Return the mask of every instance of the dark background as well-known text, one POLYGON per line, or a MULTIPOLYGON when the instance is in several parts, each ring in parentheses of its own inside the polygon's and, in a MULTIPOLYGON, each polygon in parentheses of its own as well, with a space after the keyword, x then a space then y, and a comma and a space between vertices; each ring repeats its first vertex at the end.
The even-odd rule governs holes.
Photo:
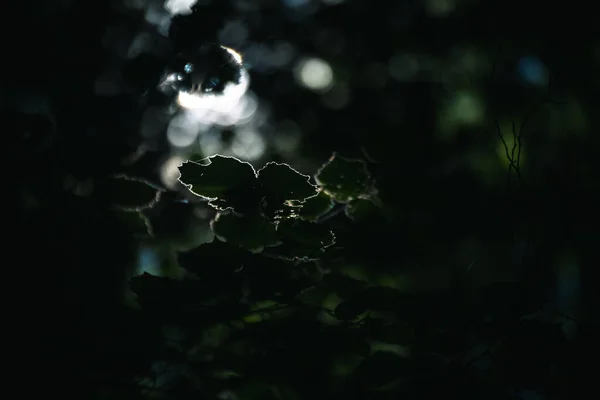
POLYGON ((542 376, 529 376, 526 366, 517 378, 507 373, 525 362, 506 361, 498 379, 514 399, 575 398, 591 384, 585 376, 593 366, 597 327, 598 160, 600 37, 593 11, 574 2, 441 0, 404 0, 392 2, 292 0, 234 1, 198 1, 196 13, 176 16, 158 0, 88 2, 64 1, 33 1, 6 8, 0 101, 3 116, 6 212, 4 261, 7 315, 15 316, 7 325, 26 341, 19 349, 19 376, 30 383, 21 388, 83 395, 77 372, 88 364, 115 363, 112 354, 133 354, 127 362, 144 364, 145 358, 113 338, 144 334, 141 325, 130 329, 131 315, 122 317, 121 294, 128 277, 145 271, 162 277, 178 274, 174 252, 213 239, 208 225, 212 212, 205 207, 159 205, 150 216, 160 234, 155 240, 138 242, 90 198, 94 179, 117 170, 124 157, 140 156, 130 172, 171 188, 169 177, 178 160, 228 154, 259 167, 272 160, 284 162, 311 176, 334 153, 366 160, 384 206, 384 217, 357 225, 338 224, 337 247, 343 261, 336 268, 357 279, 407 292, 432 296, 470 289, 490 293, 492 284, 516 283, 502 306, 513 308, 515 321, 537 319, 560 332, 561 348, 535 335, 506 353, 507 360, 535 348, 534 361, 551 352, 561 352, 542 376), (171 102, 154 91, 171 57, 179 50, 207 42, 216 42, 240 52, 251 79, 244 107, 217 113, 181 133, 173 122, 180 114, 168 113, 171 102), (519 156, 518 169, 509 168, 512 147, 519 156))

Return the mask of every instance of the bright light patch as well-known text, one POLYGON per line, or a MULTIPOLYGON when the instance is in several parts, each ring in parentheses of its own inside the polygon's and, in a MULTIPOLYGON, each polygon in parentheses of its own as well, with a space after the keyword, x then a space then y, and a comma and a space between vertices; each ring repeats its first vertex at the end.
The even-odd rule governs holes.
POLYGON ((238 64, 242 64, 243 62, 242 56, 237 52, 230 48, 223 46, 220 47, 222 48, 228 52, 235 60, 238 64))
POLYGON ((177 187, 178 178, 180 177, 179 167, 185 159, 177 156, 173 156, 164 162, 159 171, 161 180, 166 187, 170 189, 173 189, 177 187))
POLYGON ((198 0, 167 0, 164 5, 164 7, 170 14, 175 15, 179 14, 184 15, 188 15, 192 13, 191 8, 198 0))
POLYGON ((167 130, 167 138, 172 145, 176 147, 185 147, 189 146, 196 141, 199 131, 199 125, 191 118, 186 114, 180 114, 171 120, 167 130))
POLYGON ((246 71, 243 71, 239 84, 228 84, 220 94, 212 94, 208 93, 202 94, 179 92, 177 98, 177 103, 183 108, 193 114, 195 118, 209 124, 229 125, 237 123, 237 119, 247 119, 249 114, 253 114, 256 110, 256 99, 245 96, 249 86, 249 77, 246 71))
MULTIPOLYGON (((217 95, 209 94, 197 94, 193 93, 179 92, 177 99, 178 104, 182 107, 189 110, 195 110, 199 113, 209 112, 213 111, 219 113, 229 113, 235 108, 248 90, 250 81, 249 76, 246 70, 242 69, 239 84, 230 83, 226 85, 222 93, 217 95)), ((242 56, 232 49, 222 46, 235 60, 237 63, 242 64, 242 56)), ((171 80, 175 78, 170 76, 166 79, 171 80)))
POLYGON ((319 92, 327 91, 333 85, 334 75, 331 66, 324 60, 316 58, 312 58, 300 61, 296 67, 295 72, 296 79, 301 84, 309 89, 319 92))

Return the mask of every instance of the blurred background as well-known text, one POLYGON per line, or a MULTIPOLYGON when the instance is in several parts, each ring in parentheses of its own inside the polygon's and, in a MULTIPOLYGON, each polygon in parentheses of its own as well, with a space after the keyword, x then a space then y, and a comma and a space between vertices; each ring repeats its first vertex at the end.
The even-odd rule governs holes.
MULTIPOLYGON (((579 268, 597 235, 590 222, 598 184, 597 148, 600 41, 593 13, 579 6, 533 1, 413 0, 373 2, 354 0, 117 0, 98 3, 58 0, 13 6, 23 28, 6 33, 19 39, 7 42, 2 109, 36 116, 37 125, 15 136, 10 162, 29 162, 32 177, 43 163, 61 164, 59 169, 46 168, 63 186, 85 194, 97 168, 111 158, 141 160, 136 170, 168 188, 175 186, 179 162, 218 154, 234 156, 259 168, 268 161, 282 161, 311 176, 335 152, 367 161, 378 184, 381 200, 388 205, 385 225, 378 226, 377 260, 397 256, 384 249, 390 240, 406 243, 406 261, 416 262, 433 247, 441 259, 453 258, 462 265, 482 264, 515 265, 533 248, 539 255, 534 262, 555 280, 554 272, 566 278, 561 293, 570 293, 580 279, 579 268), (157 97, 156 89, 167 75, 169 61, 179 50, 211 42, 226 47, 241 60, 243 80, 216 101, 157 97)), ((159 272, 166 262, 151 247, 140 249, 138 270, 159 272)), ((193 244, 211 240, 210 212, 193 211, 198 218, 193 244)), ((18 197, 22 208, 40 199, 30 185, 18 197)), ((166 219, 185 218, 186 213, 161 211, 166 219)), ((40 187, 49 184, 47 177, 38 179, 40 187)))
MULTIPOLYGON (((78 247, 78 232, 94 231, 64 200, 64 192, 83 199, 94 193, 93 181, 117 164, 131 166, 128 172, 168 189, 176 189, 180 161, 219 154, 233 156, 259 168, 269 161, 284 162, 310 176, 335 153, 365 161, 376 183, 383 208, 378 216, 353 225, 335 220, 337 268, 348 276, 405 291, 436 292, 461 283, 484 288, 493 281, 523 283, 526 313, 534 314, 549 302, 566 325, 576 315, 597 321, 597 211, 600 171, 597 153, 599 143, 600 35, 596 14, 577 2, 444 0, 401 0, 391 1, 337 0, 119 0, 92 2, 69 0, 29 1, 7 7, 4 37, 0 105, 8 125, 5 152, 7 187, 14 188, 14 209, 19 211, 19 227, 46 205, 49 211, 41 230, 13 229, 15 241, 28 246, 40 237, 69 237, 39 250, 52 261, 76 258, 76 253, 96 267, 122 249, 114 244, 130 240, 117 235, 107 240, 98 229, 96 242, 78 247), (176 92, 166 95, 157 89, 174 75, 169 63, 178 52, 211 42, 226 47, 242 77, 219 97, 202 98, 176 92), (65 220, 51 207, 54 203, 71 216, 65 220)), ((131 262, 137 274, 145 271, 158 275, 176 275, 175 253, 213 240, 209 226, 214 210, 167 194, 165 200, 147 214, 157 236, 139 243, 131 262)), ((21 256, 39 262, 43 256, 23 252, 21 256)), ((102 215, 93 223, 104 224, 102 215)))

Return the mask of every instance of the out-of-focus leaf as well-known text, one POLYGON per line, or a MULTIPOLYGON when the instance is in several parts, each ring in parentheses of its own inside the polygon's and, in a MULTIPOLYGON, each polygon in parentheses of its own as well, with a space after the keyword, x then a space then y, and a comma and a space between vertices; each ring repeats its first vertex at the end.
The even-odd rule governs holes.
POLYGON ((369 199, 358 198, 350 201, 345 207, 345 212, 348 217, 357 222, 368 221, 378 217, 382 217, 381 209, 377 203, 376 205, 376 201, 369 199))
POLYGON ((331 365, 331 373, 334 377, 339 378, 347 378, 358 367, 364 358, 356 354, 345 354, 339 356, 334 359, 331 365))
POLYGON ((271 386, 265 383, 259 381, 253 380, 249 380, 235 390, 235 398, 239 398, 241 400, 280 400, 275 394, 271 386))
POLYGON ((525 293, 524 288, 519 282, 494 282, 483 287, 480 291, 477 300, 477 305, 480 310, 481 314, 489 317, 496 321, 510 320, 520 315, 524 310, 521 309, 525 293))
POLYGON ((341 298, 348 298, 364 289, 368 285, 367 282, 359 280, 337 273, 331 273, 323 276, 323 282, 327 288, 331 289, 334 292, 341 298))
POLYGON ((325 214, 333 208, 334 204, 331 199, 327 194, 322 191, 318 191, 320 192, 315 196, 305 200, 303 203, 299 204, 299 209, 298 213, 299 217, 305 220, 310 221, 314 221, 325 214))
POLYGON ((357 368, 354 373, 353 378, 359 383, 371 389, 377 389, 389 384, 410 374, 414 368, 409 360, 393 353, 387 352, 376 352, 365 359, 357 368))
POLYGON ((345 300, 337 305, 334 311, 336 318, 340 320, 347 321, 353 320, 366 311, 366 308, 361 303, 351 300, 345 300))
MULTIPOLYGON (((354 296, 355 301, 360 302, 365 307, 369 309, 386 312, 403 311, 408 307, 407 298, 403 293, 391 288, 379 286, 372 287, 369 287, 354 296)), ((418 307, 415 303, 413 306, 418 307)))
POLYGON ((244 263, 243 271, 247 274, 248 298, 256 300, 265 300, 290 301, 300 292, 307 287, 314 285, 314 281, 302 275, 300 271, 294 269, 294 265, 287 261, 279 258, 265 257, 261 254, 256 254, 244 263))
POLYGON ((97 195, 103 198, 114 206, 122 210, 129 211, 139 211, 153 206, 158 201, 162 191, 153 187, 148 183, 142 180, 130 178, 125 176, 115 176, 107 179, 98 184, 96 191, 97 195))
POLYGON ((325 299, 330 293, 327 289, 321 286, 310 286, 298 293, 297 300, 302 303, 310 305, 316 307, 322 305, 325 299))
POLYGON ((305 221, 298 219, 288 219, 278 224, 277 229, 278 236, 283 240, 287 242, 293 242, 300 246, 305 246, 311 248, 324 248, 334 244, 335 238, 332 232, 326 226, 305 221))
POLYGON ((284 318, 290 315, 292 311, 292 308, 286 305, 270 300, 263 300, 255 303, 250 306, 248 313, 243 319, 245 323, 255 323, 272 319, 280 318, 284 318))
POLYGON ((400 345, 410 345, 414 340, 414 330, 407 324, 398 321, 390 325, 381 326, 381 327, 368 333, 369 338, 381 342, 400 345))
POLYGON ((148 218, 140 211, 136 212, 131 212, 123 210, 118 209, 114 211, 132 233, 135 236, 141 238, 147 238, 153 236, 153 232, 152 227, 148 218))
POLYGON ((348 159, 334 153, 327 163, 324 164, 317 172, 315 176, 316 182, 323 190, 327 194, 334 200, 341 203, 346 203, 363 195, 368 193, 371 179, 365 163, 362 160, 348 159))
POLYGON ((211 281, 226 279, 233 273, 240 270, 250 254, 245 250, 235 244, 223 242, 215 238, 212 242, 203 244, 189 251, 185 252, 179 253, 177 257, 180 266, 188 271, 193 273, 198 277, 207 279, 211 281))
POLYGON ((250 251, 255 252, 263 250, 266 247, 273 246, 279 243, 275 229, 275 225, 259 214, 251 214, 244 216, 237 216, 232 213, 219 213, 211 223, 211 226, 215 235, 224 241, 238 245, 250 251))
POLYGON ((185 324, 194 322, 187 320, 193 317, 198 318, 206 309, 205 302, 211 297, 211 293, 207 290, 209 287, 198 281, 192 280, 181 280, 164 277, 159 277, 144 273, 143 275, 132 278, 130 282, 130 288, 137 296, 137 301, 145 312, 154 314, 158 319, 164 323, 185 324))
POLYGON ((269 199, 282 202, 290 200, 303 200, 317 195, 316 186, 310 183, 310 177, 302 174, 285 164, 270 162, 257 172, 259 184, 264 195, 269 199))

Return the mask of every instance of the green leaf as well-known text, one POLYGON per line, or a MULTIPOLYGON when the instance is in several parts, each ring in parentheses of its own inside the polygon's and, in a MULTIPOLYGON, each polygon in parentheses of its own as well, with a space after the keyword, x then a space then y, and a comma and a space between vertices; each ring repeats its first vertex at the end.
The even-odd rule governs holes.
POLYGON ((274 162, 269 162, 262 168, 257 173, 260 186, 264 195, 271 199, 282 203, 291 200, 304 200, 317 195, 316 186, 310 183, 310 176, 302 174, 286 164, 282 164, 274 162))
POLYGON ((359 280, 337 273, 329 273, 323 277, 323 283, 340 297, 343 298, 348 298, 359 292, 364 289, 368 285, 367 282, 359 280))
POLYGON ((248 298, 258 300, 275 300, 279 302, 291 302, 294 297, 303 290, 310 286, 314 285, 314 281, 306 277, 291 263, 280 258, 266 257, 262 254, 254 254, 252 259, 244 263, 243 271, 246 273, 247 280, 246 281, 249 291, 248 298))
POLYGON ((237 210, 246 207, 249 202, 253 205, 258 204, 256 173, 250 164, 231 157, 216 155, 198 162, 188 161, 183 163, 179 168, 180 174, 179 181, 185 185, 196 195, 213 200, 210 204, 221 210, 231 207, 237 210))
POLYGON ((328 247, 335 243, 335 236, 326 225, 317 224, 295 218, 291 218, 281 221, 277 225, 277 236, 281 241, 281 245, 276 248, 270 250, 270 253, 292 260, 306 258, 318 258, 324 251, 328 247))
POLYGON ((226 285, 216 284, 198 279, 186 279, 159 277, 145 273, 130 280, 130 288, 136 295, 136 300, 144 314, 149 315, 158 325, 178 327, 191 336, 203 335, 207 327, 214 323, 221 323, 226 321, 237 320, 243 316, 247 307, 239 302, 242 291, 241 279, 228 281, 226 285))
MULTIPOLYGON (((387 312, 400 311, 400 312, 405 311, 408 306, 407 296, 403 293, 391 288, 379 286, 375 286, 373 287, 369 287, 354 296, 355 299, 363 304, 368 309, 387 312)), ((416 307, 416 304, 412 304, 413 307, 416 307)))
POLYGON ((250 214, 242 216, 237 216, 233 213, 219 213, 211 223, 214 234, 222 240, 234 244, 238 245, 252 252, 260 252, 266 247, 277 245, 279 242, 276 233, 274 225, 263 216, 258 214, 250 214))
POLYGON ((344 300, 336 306, 334 312, 337 319, 345 321, 350 321, 356 319, 358 316, 366 311, 366 308, 361 304, 355 301, 351 300, 344 300))
POLYGON ((526 289, 520 283, 507 281, 508 282, 493 282, 483 286, 478 292, 477 301, 477 306, 481 313, 495 321, 509 320, 515 318, 523 312, 520 307, 526 289))
POLYGON ((324 215, 334 207, 332 200, 325 192, 319 191, 317 195, 306 200, 303 203, 299 204, 300 210, 299 208, 298 213, 299 217, 305 220, 310 221, 315 221, 319 218, 324 215))
POLYGON ((369 221, 382 216, 381 209, 375 200, 358 198, 360 199, 351 200, 345 207, 345 212, 348 217, 353 220, 357 222, 369 221))
POLYGON ((250 305, 247 315, 242 319, 247 323, 255 323, 268 320, 289 317, 293 309, 287 305, 271 300, 260 300, 250 305))
POLYGON ((235 389, 236 398, 243 400, 280 400, 276 395, 271 386, 266 383, 260 381, 254 380, 246 380, 240 387, 235 389))
POLYGON ((401 345, 409 345, 413 344, 415 338, 414 331, 407 323, 395 322, 394 324, 381 327, 382 328, 368 335, 371 339, 386 343, 401 345))
POLYGON ((210 295, 207 286, 197 280, 181 280, 164 277, 159 277, 145 273, 130 280, 130 288, 137 296, 137 300, 143 310, 152 314, 159 321, 163 323, 187 323, 195 324, 193 320, 187 320, 191 317, 199 317, 206 309, 205 302, 210 295))
POLYGON ((334 153, 327 163, 324 164, 317 172, 315 176, 316 183, 322 187, 323 191, 327 194, 334 200, 341 203, 346 203, 363 195, 368 194, 370 190, 371 179, 365 163, 361 160, 344 158, 336 153, 334 153))
POLYGON ((323 249, 332 245, 335 243, 335 237, 331 231, 327 226, 297 219, 291 218, 280 222, 277 226, 277 234, 280 239, 285 242, 292 242, 300 246, 305 246, 311 248, 316 248, 323 249))
POLYGON ((177 257, 179 265, 183 268, 201 278, 210 281, 221 281, 225 279, 231 279, 231 276, 241 269, 250 256, 248 252, 237 245, 214 239, 212 242, 203 244, 189 251, 178 253, 177 257))
POLYGON ((323 303, 326 298, 330 293, 327 289, 321 286, 310 286, 298 293, 297 300, 302 303, 310 305, 314 307, 320 307, 323 303))
POLYGON ((379 389, 414 372, 414 367, 409 360, 393 353, 387 352, 376 352, 365 359, 358 367, 355 371, 353 378, 358 382, 372 389, 379 389))
POLYGON ((153 187, 149 183, 142 180, 130 178, 126 176, 115 176, 107 179, 100 183, 97 190, 98 195, 106 200, 119 209, 127 211, 139 211, 153 206, 159 199, 162 191, 153 187))
POLYGON ((130 230, 135 237, 144 238, 153 237, 153 232, 152 227, 148 218, 140 211, 136 212, 131 212, 119 209, 114 211, 123 222, 126 227, 130 230))

